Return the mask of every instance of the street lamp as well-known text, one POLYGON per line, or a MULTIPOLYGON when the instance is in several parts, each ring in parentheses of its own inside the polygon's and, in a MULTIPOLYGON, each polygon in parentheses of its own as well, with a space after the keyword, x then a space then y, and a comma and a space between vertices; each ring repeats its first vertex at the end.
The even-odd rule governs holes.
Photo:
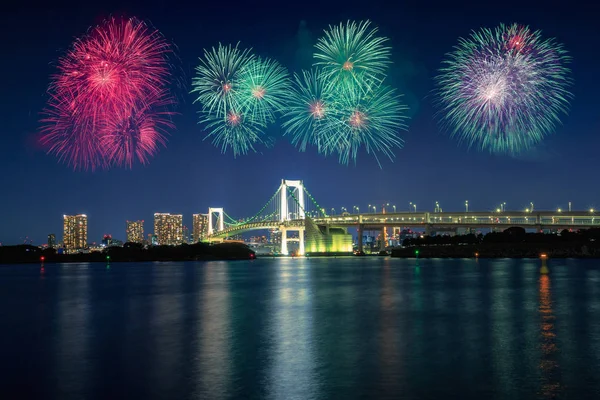
POLYGON ((376 206, 373 206, 373 213, 376 213, 376 206))
POLYGON ((439 209, 440 208, 439 203, 437 200, 435 203, 435 207, 434 211, 435 213, 439 213, 440 212, 439 209))
POLYGON ((417 208, 416 204, 413 204, 415 214, 417 212, 417 208))
POLYGON ((573 211, 572 210, 571 206, 571 202, 568 203, 569 212, 573 211))
POLYGON ((412 202, 409 202, 409 212, 412 212, 413 204, 412 202))
POLYGON ((531 208, 531 212, 535 211, 534 210, 534 206, 533 202, 530 202, 531 208))
POLYGON ((396 206, 395 205, 391 206, 393 207, 394 213, 396 213, 396 206))
POLYGON ((468 199, 466 202, 465 200, 465 212, 468 213, 468 209, 469 205, 468 199))
POLYGON ((335 215, 335 209, 333 208, 331 208, 331 214, 334 215, 335 215))

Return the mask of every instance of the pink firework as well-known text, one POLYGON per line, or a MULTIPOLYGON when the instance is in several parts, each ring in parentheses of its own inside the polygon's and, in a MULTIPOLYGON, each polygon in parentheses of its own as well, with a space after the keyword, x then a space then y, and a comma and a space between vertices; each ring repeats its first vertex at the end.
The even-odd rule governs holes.
POLYGON ((160 145, 167 145, 163 131, 174 126, 169 118, 170 112, 166 111, 155 111, 169 104, 169 99, 148 99, 137 107, 133 107, 125 112, 115 113, 115 117, 108 120, 107 126, 103 130, 100 141, 101 146, 107 159, 110 159, 113 165, 131 168, 136 158, 141 164, 146 164, 149 160, 149 156, 156 153, 160 145))
POLYGON ((92 169, 114 165, 131 167, 135 158, 144 164, 158 149, 158 145, 166 143, 159 127, 171 127, 168 108, 173 102, 167 87, 171 71, 167 56, 172 52, 162 35, 136 19, 122 20, 112 19, 93 29, 85 36, 77 40, 67 54, 59 60, 57 74, 53 76, 49 91, 51 97, 43 121, 41 142, 48 150, 77 169, 92 169))

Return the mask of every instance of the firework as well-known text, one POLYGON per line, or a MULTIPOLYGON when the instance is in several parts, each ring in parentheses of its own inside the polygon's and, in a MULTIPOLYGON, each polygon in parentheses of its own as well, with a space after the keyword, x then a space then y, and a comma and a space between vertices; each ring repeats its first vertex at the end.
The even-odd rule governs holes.
POLYGON ((217 48, 213 48, 209 51, 205 49, 203 58, 200 59, 200 65, 196 67, 196 76, 193 80, 193 93, 197 92, 197 97, 196 101, 201 103, 204 111, 224 119, 228 116, 231 110, 239 110, 240 73, 254 58, 249 49, 242 50, 238 49, 238 44, 234 48, 232 45, 224 46, 219 44, 217 48))
POLYGON ((249 62, 242 70, 240 77, 239 103, 243 111, 251 118, 259 121, 263 124, 275 122, 275 113, 279 113, 283 110, 285 103, 285 97, 289 93, 290 85, 287 70, 274 60, 258 58, 249 62))
MULTIPOLYGON (((134 19, 126 20, 112 19, 93 29, 85 36, 77 40, 65 56, 59 59, 57 74, 52 77, 49 89, 50 98, 43 121, 41 143, 47 147, 49 152, 58 155, 60 159, 77 169, 85 169, 120 164, 131 166, 131 160, 126 161, 120 157, 113 160, 112 156, 122 153, 114 147, 117 142, 112 142, 111 149, 107 151, 103 144, 105 135, 110 136, 113 128, 128 115, 138 112, 143 114, 146 121, 152 119, 156 125, 168 125, 168 112, 163 109, 173 103, 166 88, 170 75, 170 67, 167 56, 171 51, 165 40, 157 31, 149 29, 144 23, 134 19)), ((155 145, 147 142, 159 138, 155 135, 145 135, 147 153, 140 148, 131 153, 127 149, 123 152, 135 155, 143 162, 158 149, 155 145)))
POLYGON ((45 112, 46 116, 41 120, 42 124, 40 142, 49 154, 53 154, 57 156, 60 162, 64 162, 75 169, 93 170, 97 167, 107 167, 106 161, 100 146, 97 124, 94 115, 86 115, 74 105, 76 100, 68 93, 64 93, 60 97, 56 96, 50 98, 45 112))
POLYGON ((381 86, 372 87, 366 92, 361 89, 347 90, 339 96, 339 111, 335 123, 325 144, 325 153, 338 153, 340 162, 347 165, 351 158, 355 163, 359 149, 364 146, 368 154, 372 153, 381 167, 378 155, 380 152, 392 160, 394 156, 392 151, 394 147, 401 148, 404 142, 398 135, 398 131, 406 129, 405 120, 407 107, 400 102, 399 98, 391 87, 381 86))
POLYGON ((160 145, 166 146, 166 141, 164 133, 166 129, 174 127, 169 117, 170 111, 157 111, 169 104, 169 99, 159 98, 157 99, 148 99, 126 112, 117 113, 109 119, 101 135, 100 142, 107 159, 114 165, 127 167, 131 168, 135 159, 145 165, 149 160, 149 156, 156 153, 160 145))
POLYGON ((241 111, 231 108, 224 118, 212 113, 206 113, 201 121, 209 132, 205 139, 211 137, 215 146, 220 147, 222 152, 225 153, 230 149, 234 156, 244 155, 251 151, 256 151, 255 145, 260 144, 269 144, 263 137, 263 132, 264 126, 259 122, 249 117, 241 111))
POLYGON ((560 115, 567 112, 571 95, 568 90, 570 83, 570 70, 565 66, 570 60, 563 47, 552 39, 543 39, 540 31, 532 32, 529 28, 515 24, 510 26, 501 25, 494 30, 485 29, 471 34, 470 38, 460 40, 458 46, 449 55, 437 79, 440 110, 443 116, 443 122, 450 127, 452 135, 472 146, 498 153, 518 153, 538 143, 547 135, 553 132, 554 128, 560 121, 560 115))
POLYGON ((290 93, 285 115, 286 121, 282 124, 287 134, 292 135, 292 143, 297 146, 301 151, 305 151, 308 144, 317 146, 319 153, 328 150, 326 145, 328 134, 334 125, 334 117, 336 113, 334 92, 328 84, 320 70, 315 69, 310 71, 302 71, 302 75, 294 74, 294 84, 290 93))
POLYGON ((324 37, 320 38, 315 46, 317 51, 313 56, 319 61, 315 64, 321 67, 326 78, 332 85, 337 86, 342 84, 362 86, 366 80, 380 82, 384 79, 390 56, 390 48, 385 46, 386 38, 376 36, 377 28, 370 29, 370 21, 365 21, 357 23, 348 21, 346 25, 330 26, 324 37))

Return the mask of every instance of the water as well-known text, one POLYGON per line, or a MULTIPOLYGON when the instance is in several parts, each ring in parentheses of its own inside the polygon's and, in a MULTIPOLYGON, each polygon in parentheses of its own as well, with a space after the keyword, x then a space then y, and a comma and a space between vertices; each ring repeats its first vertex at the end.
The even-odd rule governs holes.
POLYGON ((423 260, 419 261, 382 258, 340 258, 336 259, 264 259, 234 262, 48 265, 42 270, 38 265, 0 266, 0 398, 87 399, 127 398, 154 399, 340 399, 373 398, 433 399, 441 398, 474 399, 599 399, 600 391, 600 264, 594 260, 549 260, 550 275, 539 275, 540 260, 423 260))

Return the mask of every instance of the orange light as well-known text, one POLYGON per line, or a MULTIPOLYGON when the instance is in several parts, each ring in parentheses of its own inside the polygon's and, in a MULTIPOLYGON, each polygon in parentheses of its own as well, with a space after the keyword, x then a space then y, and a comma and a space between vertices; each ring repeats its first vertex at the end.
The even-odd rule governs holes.
POLYGON ((479 253, 475 253, 475 257, 478 258, 479 257, 479 253))
POLYGON ((547 258, 547 255, 544 253, 543 252, 540 256, 540 258, 545 259, 547 258))

